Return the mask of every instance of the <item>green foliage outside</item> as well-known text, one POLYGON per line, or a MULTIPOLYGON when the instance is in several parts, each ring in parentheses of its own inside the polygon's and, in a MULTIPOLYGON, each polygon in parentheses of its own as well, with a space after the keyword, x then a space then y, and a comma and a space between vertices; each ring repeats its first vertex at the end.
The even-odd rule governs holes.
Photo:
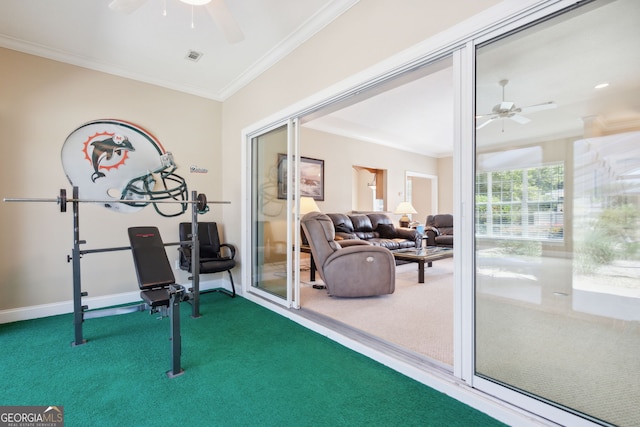
POLYGON ((582 242, 576 245, 577 261, 576 266, 579 272, 587 274, 593 273, 600 267, 611 263, 616 260, 630 260, 637 256, 640 250, 640 243, 637 237, 636 226, 640 216, 640 212, 634 205, 624 204, 605 209, 601 212, 582 242))
POLYGON ((564 229, 562 222, 550 224, 546 230, 540 230, 545 226, 536 220, 538 214, 547 212, 552 214, 558 212, 562 205, 562 192, 564 188, 564 166, 560 164, 551 166, 480 173, 476 175, 475 191, 476 231, 479 235, 491 234, 496 236, 527 237, 558 239, 563 239, 564 229), (533 227, 529 229, 533 234, 529 236, 523 235, 523 227, 526 223, 533 227), (541 231, 547 234, 541 237, 541 231))

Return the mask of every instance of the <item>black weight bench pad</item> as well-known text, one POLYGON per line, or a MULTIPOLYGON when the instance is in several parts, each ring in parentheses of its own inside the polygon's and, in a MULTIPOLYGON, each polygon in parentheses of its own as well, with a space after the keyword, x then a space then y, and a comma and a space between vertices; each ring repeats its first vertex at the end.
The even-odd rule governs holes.
POLYGON ((168 306, 170 302, 169 292, 167 288, 171 285, 175 284, 175 277, 166 253, 164 245, 157 227, 132 227, 128 229, 128 233, 139 286, 141 290, 140 296, 150 307, 168 306))

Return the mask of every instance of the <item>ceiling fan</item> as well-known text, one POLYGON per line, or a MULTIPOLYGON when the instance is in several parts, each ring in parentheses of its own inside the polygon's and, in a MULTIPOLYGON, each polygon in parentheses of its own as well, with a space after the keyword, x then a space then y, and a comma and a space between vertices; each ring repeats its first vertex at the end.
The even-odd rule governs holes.
MULTIPOLYGON (((193 6, 204 6, 218 28, 222 32, 229 43, 236 43, 244 40, 244 35, 238 24, 233 17, 224 0, 178 0, 184 3, 193 6)), ((121 13, 131 14, 149 0, 112 0, 108 8, 121 13)))
POLYGON ((510 101, 505 101, 505 87, 510 80, 504 79, 499 81, 499 83, 502 88, 502 102, 494 106, 490 113, 480 114, 476 115, 476 119, 488 118, 486 121, 476 126, 476 129, 480 129, 492 122, 498 119, 510 119, 520 124, 525 124, 531 121, 529 118, 524 116, 523 114, 533 113, 544 110, 557 108, 557 104, 553 101, 522 107, 517 107, 515 103, 510 101))

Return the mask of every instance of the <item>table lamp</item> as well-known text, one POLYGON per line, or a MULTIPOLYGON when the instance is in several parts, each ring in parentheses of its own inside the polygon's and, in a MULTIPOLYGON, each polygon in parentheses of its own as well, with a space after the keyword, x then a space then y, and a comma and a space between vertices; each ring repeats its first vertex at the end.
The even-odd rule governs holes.
POLYGON ((403 216, 399 220, 400 227, 408 227, 410 222, 408 214, 416 214, 417 212, 410 202, 402 201, 394 211, 395 214, 400 214, 403 216))
MULTIPOLYGON (((300 217, 301 217, 308 213, 313 212, 321 212, 315 201, 312 197, 302 196, 300 199, 300 208, 299 206, 300 217)), ((302 244, 307 245, 309 244, 305 234, 301 226, 301 231, 300 235, 302 244)))

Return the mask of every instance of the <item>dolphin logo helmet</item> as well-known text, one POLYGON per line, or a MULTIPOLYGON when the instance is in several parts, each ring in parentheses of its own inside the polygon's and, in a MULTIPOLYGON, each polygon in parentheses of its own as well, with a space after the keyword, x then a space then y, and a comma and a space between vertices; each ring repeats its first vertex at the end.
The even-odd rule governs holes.
POLYGON ((185 179, 174 173, 177 168, 171 153, 166 151, 159 141, 147 131, 134 124, 119 120, 105 119, 88 122, 75 129, 66 139, 62 148, 61 157, 64 171, 71 184, 78 187, 79 195, 84 200, 93 200, 112 210, 127 213, 138 211, 151 203, 160 215, 168 217, 176 216, 185 212, 187 208, 188 193, 185 179), (158 204, 154 202, 168 200, 186 203, 158 204))

